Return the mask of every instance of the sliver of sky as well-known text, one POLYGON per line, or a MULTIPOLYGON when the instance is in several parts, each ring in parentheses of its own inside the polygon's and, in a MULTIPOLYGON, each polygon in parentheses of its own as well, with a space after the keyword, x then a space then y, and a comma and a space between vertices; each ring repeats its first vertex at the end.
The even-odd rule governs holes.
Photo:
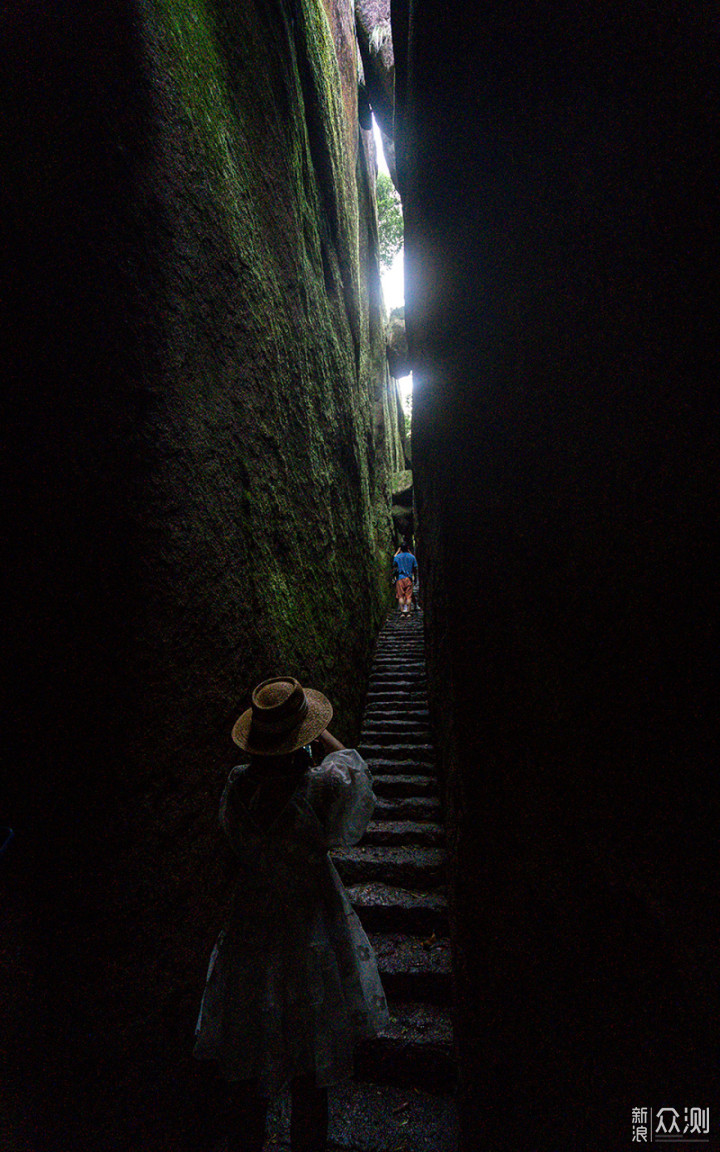
MULTIPOLYGON (((389 312, 394 308, 404 306, 403 254, 401 249, 389 270, 380 272, 386 306, 389 312)), ((373 114, 372 120, 379 172, 389 174, 383 148, 382 139, 377 123, 373 114)))
MULTIPOLYGON (((381 273, 381 280, 386 307, 389 313, 393 308, 404 307, 404 290, 403 251, 402 248, 395 258, 390 269, 381 273)), ((381 135, 374 116, 372 120, 379 172, 389 173, 383 148, 381 135)), ((402 378, 398 381, 404 405, 409 397, 412 392, 412 375, 402 378)))

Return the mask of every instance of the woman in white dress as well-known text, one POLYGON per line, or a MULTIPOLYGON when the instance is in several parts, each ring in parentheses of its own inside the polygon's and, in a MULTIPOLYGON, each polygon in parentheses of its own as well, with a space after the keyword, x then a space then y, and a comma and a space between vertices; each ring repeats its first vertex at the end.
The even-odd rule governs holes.
POLYGON ((223 1076, 235 1084, 234 1121, 228 1143, 229 1152, 262 1152, 268 1098, 289 1082, 292 1089, 291 1136, 293 1152, 324 1152, 327 1140, 327 1088, 352 1075, 352 1050, 359 1039, 374 1035, 387 1020, 387 1007, 373 952, 328 854, 328 847, 357 844, 368 824, 375 804, 369 768, 355 750, 345 749, 327 730, 333 709, 325 697, 288 676, 265 681, 252 692, 252 706, 234 724, 233 740, 250 755, 250 764, 232 769, 220 803, 220 822, 239 858, 240 870, 230 916, 213 949, 196 1031, 195 1057, 216 1060, 223 1076), (327 754, 318 766, 312 767, 309 745, 316 740, 327 754))

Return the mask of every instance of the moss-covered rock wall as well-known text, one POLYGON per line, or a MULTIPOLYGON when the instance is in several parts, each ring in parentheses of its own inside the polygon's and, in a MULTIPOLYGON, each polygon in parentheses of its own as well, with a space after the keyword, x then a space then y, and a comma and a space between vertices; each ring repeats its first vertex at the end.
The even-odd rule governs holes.
POLYGON ((186 1100, 193 1100, 192 1030, 209 949, 221 918, 230 875, 215 830, 215 810, 225 771, 236 761, 228 731, 253 682, 284 669, 327 692, 336 707, 335 731, 348 742, 355 739, 373 639, 388 601, 389 477, 401 458, 394 393, 387 373, 377 253, 373 144, 357 121, 357 58, 352 7, 344 3, 206 0, 116 0, 99 10, 66 0, 28 21, 24 6, 4 18, 6 81, 2 91, 7 259, 3 330, 6 523, 10 539, 5 606, 10 664, 0 818, 17 832, 2 872, 10 890, 1 982, 13 1005, 7 1041, 8 1140, 30 1139, 33 1148, 170 1148, 186 1100))

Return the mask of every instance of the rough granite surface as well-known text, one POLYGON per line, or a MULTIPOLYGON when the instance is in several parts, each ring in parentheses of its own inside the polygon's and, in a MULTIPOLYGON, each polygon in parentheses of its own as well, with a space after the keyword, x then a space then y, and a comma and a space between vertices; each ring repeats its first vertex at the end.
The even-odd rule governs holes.
POLYGON ((392 533, 389 478, 405 467, 395 386, 388 376, 378 263, 372 134, 358 127, 354 10, 344 1, 114 0, 100 7, 66 0, 37 11, 29 38, 26 5, 3 14, 2 140, 11 147, 4 171, 3 240, 9 240, 3 307, 4 522, 9 537, 4 614, 7 624, 6 750, 0 787, 0 816, 17 834, 4 868, 9 894, 0 991, 11 1008, 6 1036, 9 1136, 43 1149, 175 1149, 191 1117, 213 1112, 212 1092, 190 1061, 194 1022, 213 939, 221 924, 233 874, 216 828, 217 803, 227 771, 238 758, 228 734, 253 682, 284 670, 327 692, 336 710, 333 727, 345 742, 355 741, 373 641, 387 606, 392 533))

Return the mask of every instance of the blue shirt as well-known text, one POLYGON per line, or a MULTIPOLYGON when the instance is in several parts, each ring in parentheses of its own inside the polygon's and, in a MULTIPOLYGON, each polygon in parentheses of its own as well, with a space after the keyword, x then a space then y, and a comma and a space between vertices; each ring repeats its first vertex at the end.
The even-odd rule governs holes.
POLYGON ((407 577, 412 579, 413 575, 417 570, 417 563, 413 554, 408 552, 401 552, 394 557, 394 569, 396 569, 397 574, 396 578, 407 577))

